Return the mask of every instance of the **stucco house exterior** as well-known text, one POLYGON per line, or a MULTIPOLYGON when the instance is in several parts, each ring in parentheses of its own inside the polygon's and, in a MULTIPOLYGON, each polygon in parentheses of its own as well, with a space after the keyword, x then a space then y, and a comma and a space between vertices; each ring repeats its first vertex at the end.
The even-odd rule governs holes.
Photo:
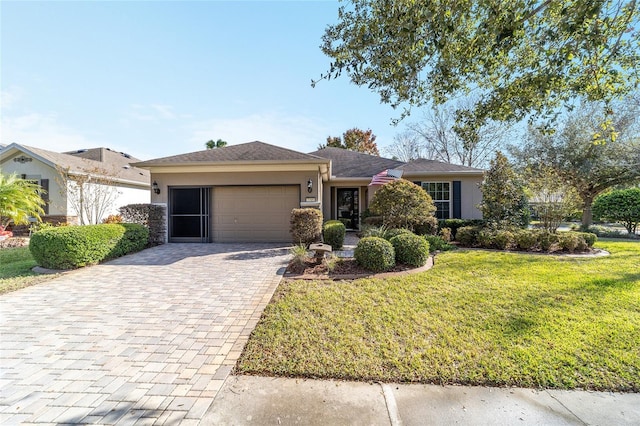
POLYGON ((15 173, 21 177, 38 183, 47 192, 42 196, 46 202, 44 209, 46 214, 42 217, 45 222, 57 223, 61 222, 74 223, 99 223, 108 215, 118 213, 118 208, 129 203, 150 203, 150 171, 131 166, 132 162, 141 161, 126 154, 105 148, 82 149, 70 152, 60 153, 14 143, 0 150, 0 172, 5 175, 15 173), (93 196, 101 206, 88 212, 80 212, 76 180, 85 182, 83 187, 88 197, 93 196))
POLYGON ((483 176, 483 170, 426 160, 418 160, 407 163, 381 157, 334 148, 326 148, 307 154, 257 141, 139 162, 132 165, 150 170, 153 190, 151 202, 167 205, 168 241, 176 242, 289 242, 291 238, 289 232, 290 213, 293 208, 312 207, 322 209, 324 219, 343 219, 350 229, 358 229, 361 212, 365 210, 379 185, 370 185, 373 176, 388 169, 400 170, 405 178, 417 183, 431 194, 438 207, 438 216, 442 218, 482 218, 481 212, 475 207, 482 199, 478 186, 483 176))

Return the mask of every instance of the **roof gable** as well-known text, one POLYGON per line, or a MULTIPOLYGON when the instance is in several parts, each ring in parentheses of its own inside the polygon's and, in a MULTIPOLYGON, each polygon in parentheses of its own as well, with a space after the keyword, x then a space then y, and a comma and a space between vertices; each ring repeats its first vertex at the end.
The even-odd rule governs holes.
POLYGON ((136 166, 143 167, 197 164, 227 163, 231 162, 240 163, 269 162, 287 162, 304 161, 323 162, 324 159, 313 155, 307 154, 258 141, 234 145, 229 145, 221 148, 217 148, 166 157, 135 163, 136 166))

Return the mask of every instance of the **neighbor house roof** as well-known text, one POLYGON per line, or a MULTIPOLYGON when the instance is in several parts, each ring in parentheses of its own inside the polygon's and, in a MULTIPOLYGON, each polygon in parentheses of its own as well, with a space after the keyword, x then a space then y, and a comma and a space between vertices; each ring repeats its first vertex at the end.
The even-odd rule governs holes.
POLYGON ((257 141, 234 145, 230 145, 222 147, 161 158, 135 163, 139 167, 171 166, 190 165, 214 165, 220 163, 248 163, 269 162, 273 163, 280 162, 303 162, 326 163, 326 160, 317 156, 307 154, 257 141))
POLYGON ((122 183, 143 184, 148 185, 150 180, 149 171, 131 166, 130 163, 138 160, 127 155, 104 148, 97 148, 89 150, 80 150, 69 153, 59 153, 33 147, 13 143, 0 152, 0 160, 4 160, 20 152, 35 158, 52 167, 67 170, 71 174, 94 174, 111 178, 122 183), (78 154, 89 152, 96 153, 101 150, 104 154, 101 161, 85 158, 78 154))
POLYGON ((403 162, 386 158, 345 149, 332 147, 326 147, 311 153, 312 155, 332 160, 332 174, 337 178, 369 178, 382 171, 388 169, 395 169, 405 164, 403 162))

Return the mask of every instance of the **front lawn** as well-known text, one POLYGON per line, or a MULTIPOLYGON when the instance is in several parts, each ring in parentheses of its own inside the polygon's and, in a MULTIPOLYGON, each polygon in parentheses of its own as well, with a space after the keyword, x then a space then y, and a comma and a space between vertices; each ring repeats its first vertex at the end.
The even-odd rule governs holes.
POLYGON ((349 282, 283 282, 250 339, 236 368, 239 373, 373 381, 506 386, 632 391, 640 392, 640 243, 605 241, 595 245, 613 253, 608 257, 580 259, 555 256, 475 251, 457 251, 438 255, 433 269, 424 273, 388 279, 366 279, 349 282))
POLYGON ((13 247, 9 248, 0 248, 0 294, 12 291, 38 283, 49 280, 54 276, 50 275, 41 275, 35 274, 31 269, 37 265, 30 252, 28 247, 13 247))

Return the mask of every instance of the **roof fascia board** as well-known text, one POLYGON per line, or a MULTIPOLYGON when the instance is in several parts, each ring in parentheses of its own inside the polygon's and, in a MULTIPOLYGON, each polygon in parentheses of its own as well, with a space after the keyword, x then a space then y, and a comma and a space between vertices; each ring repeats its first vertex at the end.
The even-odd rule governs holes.
POLYGON ((198 165, 191 164, 175 165, 166 165, 148 166, 140 167, 148 169, 153 173, 187 173, 210 172, 267 172, 271 171, 275 172, 302 171, 322 171, 321 164, 317 163, 280 163, 233 163, 198 165))

